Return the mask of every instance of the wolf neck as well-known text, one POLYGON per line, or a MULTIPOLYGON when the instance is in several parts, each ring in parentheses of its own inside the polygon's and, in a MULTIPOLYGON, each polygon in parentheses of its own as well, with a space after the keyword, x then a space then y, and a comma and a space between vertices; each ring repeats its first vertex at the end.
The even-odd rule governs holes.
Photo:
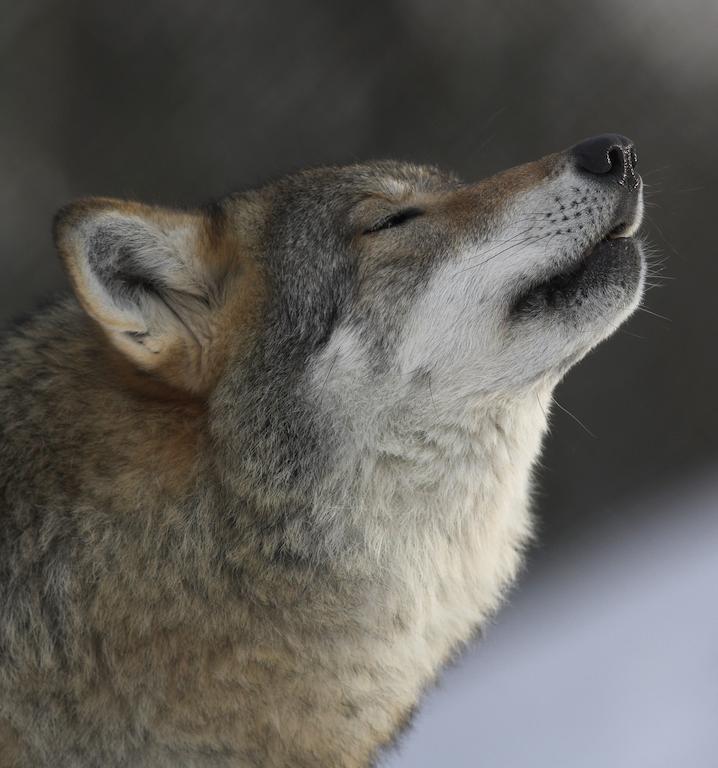
POLYGON ((502 586, 512 579, 519 565, 521 549, 531 534, 528 507, 531 467, 539 451, 551 392, 543 387, 518 398, 489 401, 461 419, 435 422, 429 407, 426 419, 392 419, 370 444, 360 445, 334 472, 333 480, 320 495, 316 513, 325 519, 330 515, 335 523, 327 529, 333 532, 337 551, 343 550, 339 540, 355 542, 346 559, 351 567, 391 571, 411 580, 429 578, 436 567, 460 567, 463 560, 471 562, 475 577, 490 586, 491 599, 498 599, 502 586))

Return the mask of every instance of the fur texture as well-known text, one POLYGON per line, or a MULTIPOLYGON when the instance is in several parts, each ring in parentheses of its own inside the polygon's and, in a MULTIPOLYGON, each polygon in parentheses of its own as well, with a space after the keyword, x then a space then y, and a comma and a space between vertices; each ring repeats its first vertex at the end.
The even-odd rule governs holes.
POLYGON ((366 768, 405 725, 426 686, 493 613, 516 575, 531 529, 528 509, 531 468, 538 454, 553 387, 564 372, 635 309, 644 279, 640 246, 629 238, 640 222, 640 187, 581 172, 569 150, 471 185, 431 168, 389 162, 307 171, 194 211, 175 211, 106 199, 82 200, 59 212, 55 237, 77 295, 41 312, 9 333, 0 347, 0 760, 1 768, 230 768, 366 768))

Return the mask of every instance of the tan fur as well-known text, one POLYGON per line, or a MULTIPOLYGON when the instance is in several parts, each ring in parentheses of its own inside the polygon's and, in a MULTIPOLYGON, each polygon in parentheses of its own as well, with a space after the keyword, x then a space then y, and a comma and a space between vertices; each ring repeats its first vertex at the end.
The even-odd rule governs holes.
MULTIPOLYGON (((509 307, 518 282, 566 268, 590 243, 566 232, 555 262, 543 245, 558 225, 542 222, 547 209, 578 182, 565 156, 555 155, 470 186, 434 169, 394 163, 308 171, 198 210, 181 211, 102 198, 81 201, 63 209, 56 222, 56 242, 78 298, 53 305, 7 335, 0 351, 0 768, 369 768, 406 725, 423 691, 496 610, 517 573, 532 528, 528 508, 531 468, 539 450, 553 386, 564 370, 630 312, 642 276, 635 266, 587 301, 586 317, 574 312, 564 324, 536 310, 514 320, 509 307), (493 255, 538 212, 537 235, 499 261, 493 255), (406 205, 422 208, 414 227, 378 228, 376 222, 406 205)), ((616 225, 606 200, 581 210, 596 242, 616 225)))
POLYGON ((163 231, 184 229, 190 232, 191 268, 206 281, 210 293, 208 300, 213 304, 192 330, 191 336, 183 335, 172 338, 156 353, 147 356, 137 345, 119 342, 119 350, 134 364, 175 388, 203 395, 209 393, 220 377, 230 352, 229 346, 237 328, 245 329, 244 338, 250 343, 252 325, 258 323, 266 295, 261 269, 256 260, 258 232, 253 232, 251 215, 261 215, 261 205, 255 213, 247 206, 228 206, 213 216, 195 212, 182 212, 107 198, 93 198, 77 202, 65 212, 55 232, 59 251, 81 304, 112 342, 117 345, 117 333, 126 329, 126 320, 106 304, 100 303, 91 290, 81 266, 81 259, 73 233, 77 223, 107 212, 142 218, 163 231))

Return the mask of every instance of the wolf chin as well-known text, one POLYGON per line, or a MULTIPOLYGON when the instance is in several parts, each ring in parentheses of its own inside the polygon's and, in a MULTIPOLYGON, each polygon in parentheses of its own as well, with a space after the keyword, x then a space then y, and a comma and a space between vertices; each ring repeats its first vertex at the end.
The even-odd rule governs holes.
POLYGON ((1 768, 181 767, 367 768, 407 722, 426 687, 494 612, 516 575, 531 531, 530 483, 555 385, 568 369, 631 314, 641 297, 645 263, 636 233, 642 213, 642 187, 632 143, 620 135, 606 135, 469 185, 435 168, 389 162, 309 170, 190 211, 101 198, 80 200, 59 211, 54 239, 76 295, 47 308, 7 333, 0 347, 0 760, 1 768))

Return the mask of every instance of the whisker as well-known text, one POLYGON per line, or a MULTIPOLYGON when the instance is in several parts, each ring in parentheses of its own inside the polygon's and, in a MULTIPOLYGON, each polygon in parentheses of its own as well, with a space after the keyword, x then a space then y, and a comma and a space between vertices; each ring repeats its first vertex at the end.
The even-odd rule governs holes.
POLYGON ((639 305, 638 310, 670 323, 672 320, 665 316, 639 305))
POLYGON ((339 352, 337 351, 334 356, 326 375, 319 393, 320 400, 326 386, 330 376, 335 366, 339 356, 339 352))
POLYGON ((554 398, 553 401, 560 409, 574 420, 578 424, 585 430, 588 435, 595 439, 597 438, 597 435, 592 432, 578 417, 563 406, 554 398))
POLYGON ((643 179, 654 175, 663 172, 673 167, 669 164, 662 166, 658 167, 654 167, 645 172, 640 173, 643 179))
POLYGON ((668 239, 660 226, 650 217, 646 213, 646 218, 649 223, 657 230, 659 234, 666 244, 675 255, 678 256, 680 255, 673 245, 668 239))
POLYGON ((618 329, 620 333, 643 341, 647 340, 647 337, 641 335, 634 332, 629 331, 622 327, 618 329))
POLYGON ((497 253, 493 254, 479 263, 468 266, 456 273, 457 276, 468 270, 479 268, 489 262, 506 252, 519 247, 523 247, 527 245, 533 245, 549 236, 547 235, 543 236, 538 236, 526 238, 525 240, 514 244, 507 247, 497 253))

